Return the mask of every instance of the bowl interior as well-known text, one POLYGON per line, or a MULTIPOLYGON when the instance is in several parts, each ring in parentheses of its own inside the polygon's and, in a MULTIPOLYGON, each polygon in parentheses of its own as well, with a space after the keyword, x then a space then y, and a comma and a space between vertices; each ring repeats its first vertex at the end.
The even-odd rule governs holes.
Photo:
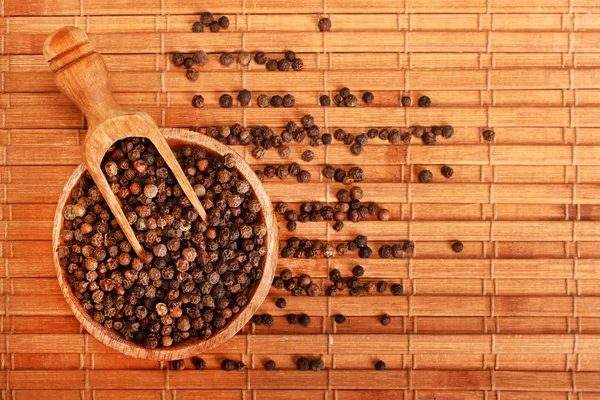
POLYGON ((55 214, 52 240, 54 261, 61 290, 76 317, 88 332, 102 343, 132 357, 160 360, 171 360, 187 358, 207 351, 223 343, 237 333, 250 319, 264 300, 271 286, 277 257, 277 227, 271 203, 261 183, 249 166, 238 154, 223 144, 205 135, 189 131, 176 129, 163 129, 163 133, 172 147, 183 145, 199 146, 221 155, 232 153, 236 160, 236 167, 251 186, 262 207, 264 222, 268 228, 265 243, 268 251, 261 261, 263 272, 262 278, 253 287, 249 296, 249 303, 237 314, 232 317, 225 326, 208 339, 191 338, 167 348, 146 349, 143 345, 128 341, 112 330, 105 328, 102 324, 96 323, 73 294, 67 279, 68 273, 60 266, 56 250, 62 243, 60 236, 63 226, 63 210, 73 190, 87 169, 82 164, 76 169, 67 182, 60 197, 55 214))

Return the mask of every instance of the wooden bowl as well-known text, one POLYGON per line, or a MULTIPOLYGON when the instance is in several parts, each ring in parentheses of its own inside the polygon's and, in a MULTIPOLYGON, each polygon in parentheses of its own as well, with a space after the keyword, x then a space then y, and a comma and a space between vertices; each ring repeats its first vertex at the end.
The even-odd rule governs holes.
POLYGON ((163 129, 162 131, 171 146, 186 145, 200 146, 222 156, 229 153, 233 154, 237 162, 236 168, 249 183, 262 206, 264 221, 267 227, 266 244, 267 252, 262 261, 263 276, 254 286, 249 296, 249 303, 237 314, 230 319, 227 325, 208 339, 191 338, 170 347, 150 350, 141 345, 124 339, 120 334, 106 328, 102 324, 96 323, 73 294, 67 279, 68 274, 59 264, 57 249, 64 243, 60 237, 64 222, 63 211, 73 190, 86 171, 84 164, 80 165, 69 178, 59 199, 54 219, 52 242, 54 262, 61 291, 77 319, 92 336, 107 346, 133 357, 157 360, 173 360, 187 358, 205 352, 222 344, 236 334, 249 320, 263 302, 271 286, 277 258, 277 246, 278 230, 271 203, 261 183, 249 166, 237 153, 219 142, 203 134, 177 129, 163 129))

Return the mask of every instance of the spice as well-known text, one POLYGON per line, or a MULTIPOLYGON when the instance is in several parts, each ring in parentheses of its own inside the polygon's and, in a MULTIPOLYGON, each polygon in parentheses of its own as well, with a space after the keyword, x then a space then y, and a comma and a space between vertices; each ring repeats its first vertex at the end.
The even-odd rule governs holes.
POLYGON ((276 369, 276 362, 273 360, 268 360, 264 365, 265 370, 271 371, 276 369))
POLYGON ((357 265, 353 268, 352 272, 354 276, 359 277, 363 276, 364 274, 364 269, 362 266, 358 265, 357 265))
POLYGON ((258 96, 257 101, 258 106, 262 108, 268 107, 268 106, 270 103, 270 98, 266 94, 262 94, 258 96))
POLYGON ((331 22, 329 18, 321 18, 318 22, 319 31, 326 32, 330 31, 331 27, 331 22))
POLYGON ((172 58, 172 62, 175 66, 179 66, 178 67, 183 65, 186 58, 181 52, 177 52, 173 54, 172 58))
POLYGON ((383 281, 378 281, 376 285, 377 292, 382 293, 386 292, 387 288, 387 282, 383 281))
POLYGON ((383 221, 387 221, 390 220, 391 216, 391 214, 389 210, 385 209, 380 209, 378 213, 378 216, 379 220, 383 221))
POLYGON ((401 103, 403 107, 407 107, 411 105, 411 98, 408 96, 402 96, 401 101, 401 103))
POLYGON ((304 67, 303 60, 299 58, 296 58, 292 63, 292 67, 294 71, 301 71, 303 68, 304 67))
POLYGON ((200 108, 204 107, 204 98, 202 95, 198 94, 192 98, 192 106, 194 106, 194 108, 200 108))
POLYGON ((391 287, 391 291, 394 296, 399 296, 403 294, 403 286, 400 284, 392 284, 391 287))
POLYGON ((442 136, 447 139, 451 138, 454 134, 454 128, 451 126, 444 126, 442 129, 442 136))
POLYGON ((231 95, 227 94, 224 94, 220 97, 219 102, 221 107, 226 108, 231 108, 233 104, 233 99, 231 95))
POLYGON ((482 132, 482 136, 484 140, 489 141, 493 141, 495 138, 495 131, 491 130, 485 130, 482 132))
POLYGON ((403 251, 407 253, 411 253, 414 251, 415 245, 413 241, 407 241, 403 243, 403 251))
POLYGON ((390 324, 391 322, 391 318, 389 314, 385 314, 380 317, 380 321, 383 326, 386 326, 390 324))
POLYGON ((449 178, 453 176, 453 171, 452 167, 445 165, 441 167, 441 173, 444 177, 449 178))
POLYGON ((344 99, 340 94, 336 94, 333 99, 335 105, 339 107, 343 106, 344 104, 344 99))
POLYGON ((171 370, 184 370, 185 368, 185 364, 184 360, 172 360, 170 364, 171 370))
POLYGON ((245 370, 246 369, 246 365, 242 362, 241 361, 237 361, 236 363, 235 361, 235 366, 236 370, 241 371, 245 370))
POLYGON ((331 104, 331 100, 329 96, 324 94, 320 96, 319 101, 321 106, 330 106, 331 104))
POLYGON ((205 370, 206 368, 206 363, 203 359, 199 358, 195 361, 195 369, 198 370, 205 370))
POLYGON ((192 28, 192 32, 197 33, 203 32, 204 28, 203 24, 199 21, 197 21, 193 23, 192 28))
POLYGON ((356 106, 358 103, 358 98, 354 95, 349 95, 348 97, 344 98, 344 106, 349 107, 356 107, 356 106))
POLYGON ((309 316, 305 314, 301 314, 298 319, 298 323, 304 327, 307 327, 311 322, 311 320, 309 316))
POLYGON ((375 363, 375 369, 379 371, 385 370, 386 369, 386 365, 384 361, 380 360, 375 363))
POLYGON ((433 175, 431 172, 431 171, 424 169, 426 170, 422 170, 419 174, 419 181, 422 183, 431 183, 433 179, 433 175))
POLYGON ((307 150, 303 152, 302 156, 302 160, 306 162, 309 162, 314 160, 314 155, 313 151, 309 150, 307 150))
POLYGON ((422 140, 425 145, 435 145, 436 143, 436 137, 433 133, 429 132, 425 132, 422 136, 422 140))
POLYGON ((278 64, 277 60, 271 59, 273 60, 269 60, 266 62, 266 66, 267 70, 272 71, 274 71, 278 69, 278 64))
POLYGON ((196 52, 192 55, 192 60, 194 64, 201 65, 205 65, 208 60, 208 55, 205 51, 201 50, 196 52))
POLYGON ((346 317, 342 314, 337 314, 334 318, 336 323, 341 324, 345 323, 346 321, 346 317))
POLYGON ((221 26, 218 21, 214 21, 209 24, 209 28, 211 32, 216 33, 220 31, 221 27, 221 26))
POLYGON ((463 243, 461 241, 457 241, 453 243, 451 247, 454 252, 459 253, 463 251, 464 247, 463 243))
POLYGON ((289 62, 293 62, 296 58, 296 53, 294 51, 290 50, 289 50, 285 52, 285 57, 289 62))
POLYGON ((324 363, 322 359, 312 359, 310 363, 310 369, 313 371, 319 371, 323 369, 324 367, 324 363))
POLYGON ((272 327, 274 324, 274 319, 272 315, 268 314, 264 314, 262 317, 263 320, 263 324, 268 327, 272 327))
POLYGON ((248 90, 244 89, 238 93, 237 99, 240 103, 242 106, 246 106, 250 103, 252 96, 251 92, 248 90))
POLYGON ((220 57, 220 63, 225 66, 229 66, 233 63, 234 59, 233 55, 230 53, 223 53, 220 57))
POLYGON ((290 325, 294 325, 299 323, 299 320, 296 314, 290 314, 287 316, 287 320, 290 325))
POLYGON ((245 66, 249 65, 252 58, 252 56, 250 53, 245 51, 241 51, 238 55, 238 63, 241 65, 245 66))
POLYGON ((223 16, 219 18, 219 24, 223 29, 227 29, 229 27, 230 23, 230 22, 228 18, 229 17, 223 16))
POLYGON ((379 249, 379 254, 381 258, 390 258, 392 255, 392 249, 389 245, 385 244, 387 245, 382 245, 379 249))
POLYGON ((287 71, 289 70, 291 65, 289 61, 285 59, 282 59, 278 61, 278 69, 281 71, 287 71))
POLYGON ((344 99, 348 98, 351 94, 351 92, 349 88, 348 87, 343 87, 340 91, 339 93, 344 99))
POLYGON ((270 103, 273 107, 280 107, 283 105, 283 101, 282 97, 278 95, 275 95, 271 98, 270 103))
POLYGON ((287 108, 292 107, 294 106, 295 102, 295 98, 294 96, 290 94, 286 94, 283 98, 283 106, 287 108))
POLYGON ((362 98, 365 103, 370 104, 374 101, 374 95, 372 92, 368 91, 363 94, 362 98))
POLYGON ((419 98, 418 102, 418 106, 421 107, 426 108, 430 106, 431 104, 431 99, 427 96, 423 96, 419 98))
POLYGON ((200 21, 202 24, 207 25, 214 21, 213 15, 209 12, 203 12, 200 17, 200 21))
POLYGON ((232 371, 236 369, 236 365, 234 361, 230 359, 224 359, 221 364, 221 369, 225 371, 232 371))
POLYGON ((189 68, 186 72, 186 78, 190 81, 194 82, 195 81, 199 78, 199 73, 196 69, 192 68, 189 68))
POLYGON ((261 65, 266 63, 267 61, 267 57, 265 53, 263 52, 257 52, 254 57, 254 59, 256 63, 261 65))
POLYGON ((297 361, 296 363, 297 367, 298 370, 302 371, 306 371, 310 370, 310 361, 309 359, 304 357, 300 357, 297 361))
POLYGON ((286 302, 285 298, 280 297, 280 298, 277 299, 275 303, 278 308, 285 308, 287 303, 286 302))

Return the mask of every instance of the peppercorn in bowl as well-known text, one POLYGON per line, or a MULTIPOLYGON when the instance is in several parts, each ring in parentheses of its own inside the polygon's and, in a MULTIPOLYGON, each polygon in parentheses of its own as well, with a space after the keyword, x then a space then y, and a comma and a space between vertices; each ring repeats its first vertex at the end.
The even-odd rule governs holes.
POLYGON ((201 220, 154 146, 146 139, 133 137, 117 142, 106 154, 102 163, 102 170, 145 252, 138 258, 82 163, 70 177, 60 198, 55 216, 53 235, 54 260, 61 290, 79 322, 99 341, 130 356, 158 360, 183 359, 216 347, 231 337, 247 323, 265 298, 271 283, 277 255, 277 233, 271 204, 259 180, 247 164, 228 147, 209 137, 188 131, 172 129, 163 132, 207 213, 206 221, 201 220))

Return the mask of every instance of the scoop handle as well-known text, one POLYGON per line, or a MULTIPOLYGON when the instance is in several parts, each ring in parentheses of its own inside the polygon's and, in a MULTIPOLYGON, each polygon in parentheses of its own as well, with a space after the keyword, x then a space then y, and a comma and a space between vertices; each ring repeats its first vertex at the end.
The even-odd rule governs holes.
POLYGON ((70 26, 57 31, 47 38, 43 47, 43 53, 55 75, 55 82, 60 91, 68 97, 86 116, 90 132, 94 131, 97 126, 107 119, 127 113, 116 101, 108 85, 108 72, 102 56, 96 52, 86 33, 79 28, 70 26))

